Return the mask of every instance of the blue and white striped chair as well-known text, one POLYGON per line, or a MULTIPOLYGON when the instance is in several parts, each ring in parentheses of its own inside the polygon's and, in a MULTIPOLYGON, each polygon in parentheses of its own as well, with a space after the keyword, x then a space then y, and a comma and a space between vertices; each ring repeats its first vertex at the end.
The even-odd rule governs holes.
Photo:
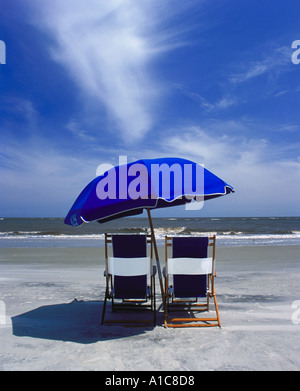
POLYGON ((215 279, 215 248, 216 240, 215 236, 209 237, 183 237, 165 237, 165 243, 166 265, 164 269, 166 303, 167 303, 165 315, 165 327, 186 327, 221 326, 215 290, 214 277, 215 279), (216 317, 210 316, 203 317, 195 316, 196 312, 209 312, 209 302, 210 298, 214 298, 216 317), (185 316, 173 318, 169 318, 169 311, 182 311, 184 315, 189 314, 189 317, 185 316), (168 247, 172 247, 172 256, 168 255, 168 247), (206 298, 205 303, 201 302, 201 298, 206 298), (211 255, 208 255, 210 251, 211 255))
MULTIPOLYGON (((156 268, 152 264, 152 247, 151 236, 145 235, 109 234, 105 234, 105 246, 106 268, 105 272, 106 282, 106 288, 102 319, 102 324, 105 322, 105 313, 107 300, 112 300, 112 311, 124 310, 128 311, 143 310, 151 310, 153 313, 153 319, 151 323, 156 324, 156 318, 155 280, 156 268)), ((108 323, 150 323, 146 320, 136 319, 131 320, 127 319, 106 321, 108 323)))

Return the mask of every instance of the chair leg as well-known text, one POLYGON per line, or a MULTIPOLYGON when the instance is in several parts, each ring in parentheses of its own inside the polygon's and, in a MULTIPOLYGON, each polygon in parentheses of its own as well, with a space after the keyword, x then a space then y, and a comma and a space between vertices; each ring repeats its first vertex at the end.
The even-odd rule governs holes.
POLYGON ((101 323, 103 326, 104 322, 105 315, 107 300, 107 293, 106 291, 104 302, 102 313, 102 318, 101 323))
POLYGON ((167 310, 168 312, 167 307, 164 312, 164 327, 167 328, 168 326, 168 315, 167 310))
POLYGON ((156 324, 156 294, 155 285, 155 281, 154 283, 154 327, 156 324))
POLYGON ((214 292, 214 300, 216 312, 218 324, 219 327, 221 327, 220 319, 219 314, 218 306, 216 296, 214 292))
POLYGON ((166 303, 164 310, 164 327, 167 328, 168 326, 167 322, 168 318, 169 302, 169 286, 168 288, 167 278, 165 278, 165 305, 166 303))

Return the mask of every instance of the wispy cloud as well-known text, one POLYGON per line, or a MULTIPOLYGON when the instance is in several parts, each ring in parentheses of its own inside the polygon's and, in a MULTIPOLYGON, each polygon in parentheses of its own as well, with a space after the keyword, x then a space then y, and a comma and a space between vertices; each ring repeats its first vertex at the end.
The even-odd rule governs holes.
POLYGON ((67 155, 58 149, 48 141, 36 138, 25 141, 10 138, 9 140, 2 134, 0 138, 1 145, 5 145, 5 151, 0 151, 0 188, 6 190, 1 193, 1 205, 0 210, 2 215, 9 216, 19 215, 22 216, 40 216, 44 215, 55 216, 63 216, 74 201, 74 198, 91 179, 95 176, 96 168, 99 163, 96 159, 80 159, 80 157, 67 155))
MULTIPOLYGON (((192 126, 183 128, 174 135, 170 135, 162 146, 164 150, 181 157, 197 161, 235 187, 237 193, 226 202, 237 212, 244 210, 249 214, 255 215, 264 214, 266 209, 275 215, 280 215, 283 209, 282 204, 283 199, 289 200, 291 205, 296 205, 300 190, 299 180, 300 170, 300 158, 292 158, 299 149, 299 145, 295 144, 292 149, 282 155, 282 146, 272 144, 266 138, 251 138, 249 131, 247 136, 245 131, 239 135, 230 133, 232 128, 245 130, 246 124, 238 121, 221 121, 218 125, 223 127, 223 135, 215 136, 214 130, 216 123, 211 127, 192 126), (287 155, 292 156, 287 159, 287 155)), ((288 203, 285 208, 288 210, 288 203)))
POLYGON ((42 2, 35 1, 35 14, 34 23, 51 34, 54 39, 54 45, 51 51, 52 58, 67 68, 71 76, 82 90, 86 96, 95 100, 104 105, 110 117, 115 125, 114 129, 120 130, 124 140, 136 140, 144 136, 151 128, 155 120, 153 105, 156 104, 162 93, 162 87, 151 71, 153 62, 159 55, 180 45, 180 30, 173 28, 165 28, 161 25, 168 14, 166 9, 170 1, 164 2, 164 7, 158 2, 134 1, 118 0, 103 1, 93 0, 56 0, 50 1, 46 0, 42 2))
POLYGON ((1 118, 2 122, 6 118, 10 118, 14 117, 14 120, 22 122, 23 124, 22 128, 29 126, 33 129, 36 125, 37 120, 38 116, 38 113, 32 101, 28 99, 12 95, 8 95, 10 96, 5 96, 1 97, 1 110, 2 114, 1 118))
POLYGON ((274 130, 276 131, 285 132, 299 132, 300 130, 300 125, 293 123, 283 123, 285 124, 280 124, 276 126, 274 130))
POLYGON ((230 81, 234 83, 240 83, 248 80, 261 75, 265 73, 266 71, 272 67, 273 67, 273 64, 267 64, 269 65, 262 63, 257 63, 252 65, 249 69, 244 72, 233 75, 230 77, 230 81))
POLYGON ((174 88, 180 91, 186 96, 187 96, 195 101, 199 103, 199 104, 204 110, 209 111, 226 109, 236 104, 237 103, 235 97, 231 96, 228 94, 226 94, 219 99, 214 102, 210 101, 207 99, 201 94, 200 93, 188 90, 185 86, 178 83, 174 85, 174 88))
POLYGON ((91 136, 87 130, 83 129, 82 124, 81 126, 80 122, 75 119, 71 119, 67 125, 66 128, 74 137, 85 142, 92 142, 96 140, 95 137, 91 136))
POLYGON ((198 96, 201 106, 209 111, 226 109, 236 104, 236 100, 234 97, 227 95, 222 97, 214 103, 210 102, 202 96, 198 95, 198 96))
POLYGON ((290 65, 290 49, 287 47, 278 47, 272 51, 262 55, 262 57, 260 60, 252 61, 246 64, 240 63, 241 71, 233 74, 229 77, 229 82, 236 84, 242 83, 275 70, 279 71, 285 69, 286 65, 290 65))
POLYGON ((178 131, 178 130, 166 140, 164 145, 167 150, 168 148, 180 156, 185 157, 189 156, 200 163, 210 166, 221 167, 225 163, 234 165, 247 160, 247 164, 258 161, 263 155, 262 151, 266 148, 267 141, 263 138, 259 140, 248 138, 242 135, 245 132, 245 124, 235 121, 221 121, 205 126, 193 126, 185 127, 178 131), (223 133, 215 130, 221 125, 223 129, 223 133), (241 135, 237 135, 237 129, 240 129, 241 135))

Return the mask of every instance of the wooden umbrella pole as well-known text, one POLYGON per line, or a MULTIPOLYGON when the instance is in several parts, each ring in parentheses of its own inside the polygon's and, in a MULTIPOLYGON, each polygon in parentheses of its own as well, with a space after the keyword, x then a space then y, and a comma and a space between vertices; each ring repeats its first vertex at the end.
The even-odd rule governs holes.
POLYGON ((156 264, 157 264, 159 278, 160 284, 161 293, 162 297, 164 313, 166 309, 165 297, 164 292, 162 275, 159 258, 156 240, 153 225, 150 211, 148 208, 147 211, 150 226, 152 241, 153 243, 156 260, 156 264))

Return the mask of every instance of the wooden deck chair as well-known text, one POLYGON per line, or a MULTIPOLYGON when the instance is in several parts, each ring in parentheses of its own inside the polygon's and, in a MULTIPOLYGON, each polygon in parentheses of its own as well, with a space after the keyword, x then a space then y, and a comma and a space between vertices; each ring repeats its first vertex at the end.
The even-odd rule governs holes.
POLYGON ((105 272, 106 280, 106 289, 102 317, 102 323, 151 323, 156 324, 155 282, 156 267, 152 265, 152 244, 150 235, 105 234, 105 248, 106 268, 105 272), (153 320, 150 321, 138 318, 132 319, 109 320, 105 321, 105 315, 107 300, 112 300, 112 312, 123 311, 149 310, 153 312, 153 320))
POLYGON ((164 327, 188 327, 221 326, 215 290, 214 277, 215 279, 215 249, 216 239, 214 235, 211 237, 165 237, 165 247, 166 267, 164 268, 165 284, 166 306, 164 327), (209 299, 214 298, 216 317, 210 316, 200 317, 198 313, 209 312, 209 299), (185 316, 168 318, 171 311, 181 311, 185 316), (168 256, 168 247, 172 247, 172 257, 168 256), (205 298, 205 302, 203 304, 203 298, 205 298), (189 317, 185 315, 188 313, 189 317))

